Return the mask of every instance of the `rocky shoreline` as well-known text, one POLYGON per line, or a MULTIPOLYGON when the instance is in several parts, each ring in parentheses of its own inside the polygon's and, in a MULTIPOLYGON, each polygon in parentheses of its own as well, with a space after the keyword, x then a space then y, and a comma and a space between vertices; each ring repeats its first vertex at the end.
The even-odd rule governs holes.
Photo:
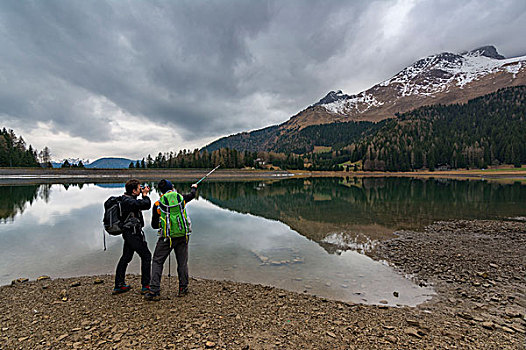
POLYGON ((526 321, 526 224, 519 222, 491 221, 453 221, 434 223, 421 232, 401 231, 396 238, 380 243, 370 254, 375 258, 387 261, 402 272, 413 276, 418 283, 432 284, 438 294, 430 301, 415 308, 363 305, 333 301, 265 286, 223 281, 192 279, 190 294, 179 299, 176 295, 174 278, 169 289, 167 278, 163 282, 163 298, 158 302, 146 302, 138 292, 139 280, 138 276, 129 276, 128 281, 134 288, 131 292, 114 296, 110 294, 113 277, 108 275, 65 279, 42 279, 35 281, 16 280, 13 285, 0 287, 0 349, 125 349, 129 348, 238 349, 436 349, 524 349, 526 321))

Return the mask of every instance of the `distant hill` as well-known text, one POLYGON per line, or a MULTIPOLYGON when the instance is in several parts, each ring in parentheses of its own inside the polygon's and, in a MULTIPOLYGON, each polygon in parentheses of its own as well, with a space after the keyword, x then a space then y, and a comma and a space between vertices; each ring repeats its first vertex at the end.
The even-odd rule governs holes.
MULTIPOLYGON (((83 163, 85 168, 115 169, 128 168, 130 163, 132 160, 125 158, 116 158, 106 157, 104 158, 100 158, 95 161, 90 163, 89 160, 84 160, 76 158, 63 159, 63 160, 56 162, 52 162, 53 168, 60 168, 66 159, 71 164, 78 164, 81 160, 83 163)), ((133 160, 134 164, 137 161, 133 160)))
POLYGON ((114 169, 121 168, 128 168, 132 160, 135 164, 135 160, 128 159, 124 158, 100 158, 93 162, 84 166, 87 168, 101 168, 105 169, 114 168, 114 169))

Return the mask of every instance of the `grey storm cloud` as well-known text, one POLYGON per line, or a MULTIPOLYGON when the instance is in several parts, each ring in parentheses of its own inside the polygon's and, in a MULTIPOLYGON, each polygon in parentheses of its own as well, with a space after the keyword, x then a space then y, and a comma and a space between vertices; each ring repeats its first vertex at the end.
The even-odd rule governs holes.
POLYGON ((53 128, 90 141, 111 140, 110 116, 96 112, 89 101, 103 99, 128 114, 142 117, 177 130, 185 140, 216 137, 282 122, 334 89, 346 89, 346 93, 355 93, 391 76, 417 59, 437 52, 469 50, 482 45, 493 44, 507 57, 526 53, 526 1, 410 1, 299 1, 218 1, 0 1, 0 118, 10 118, 35 127, 39 121, 51 124, 53 128))

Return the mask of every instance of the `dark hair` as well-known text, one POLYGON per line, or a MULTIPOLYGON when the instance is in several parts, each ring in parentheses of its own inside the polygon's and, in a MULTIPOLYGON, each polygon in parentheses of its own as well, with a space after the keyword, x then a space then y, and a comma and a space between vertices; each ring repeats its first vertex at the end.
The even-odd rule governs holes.
POLYGON ((168 191, 173 189, 173 185, 172 184, 169 180, 163 179, 158 182, 158 187, 160 191, 164 194, 165 193, 168 191))
POLYGON ((128 180, 125 185, 126 193, 131 194, 132 194, 133 190, 137 189, 137 188, 140 184, 140 182, 136 179, 130 179, 132 180, 128 180))

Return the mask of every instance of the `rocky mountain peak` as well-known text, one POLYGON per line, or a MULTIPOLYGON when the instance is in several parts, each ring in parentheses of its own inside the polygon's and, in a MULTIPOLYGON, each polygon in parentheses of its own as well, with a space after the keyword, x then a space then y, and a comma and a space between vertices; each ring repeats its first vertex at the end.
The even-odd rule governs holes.
POLYGON ((340 89, 336 91, 331 91, 324 97, 319 101, 312 106, 314 106, 327 104, 344 99, 350 98, 350 96, 343 93, 340 89))
POLYGON ((490 45, 488 46, 484 46, 473 50, 468 52, 468 54, 475 56, 483 56, 495 59, 499 59, 500 60, 505 59, 505 57, 499 54, 497 50, 494 46, 490 45))

